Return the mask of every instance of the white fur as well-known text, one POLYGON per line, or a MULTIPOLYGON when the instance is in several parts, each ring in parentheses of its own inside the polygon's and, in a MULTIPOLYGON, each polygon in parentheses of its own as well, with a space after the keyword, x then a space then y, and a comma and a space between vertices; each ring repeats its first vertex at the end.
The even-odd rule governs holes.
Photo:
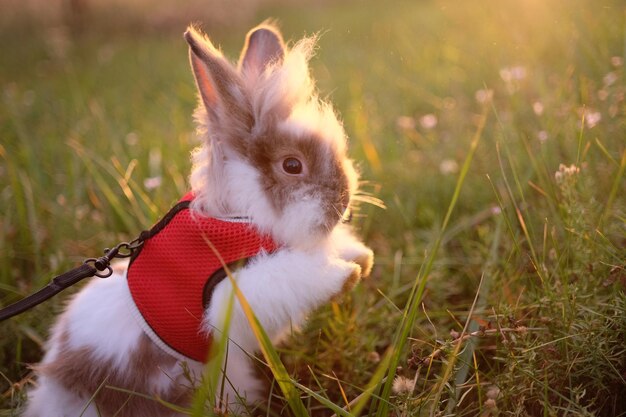
POLYGON ((302 106, 317 101, 314 92, 314 83, 310 76, 308 65, 309 60, 312 56, 316 38, 307 38, 298 42, 291 50, 287 52, 282 62, 270 65, 265 69, 260 78, 251 78, 243 74, 243 82, 251 93, 251 104, 255 118, 260 119, 286 103, 291 107, 302 106))
POLYGON ((261 232, 269 234, 278 242, 294 247, 307 246, 316 239, 316 235, 310 235, 309 231, 314 229, 320 222, 321 200, 307 196, 304 188, 298 191, 303 194, 301 199, 296 203, 287 207, 280 216, 275 212, 259 184, 259 172, 242 161, 234 160, 227 163, 228 181, 228 190, 246 190, 243 192, 227 191, 232 205, 237 208, 233 212, 242 214, 246 217, 250 218, 252 223, 256 225, 261 232))
MULTIPOLYGON (((270 64, 259 77, 246 77, 246 73, 242 74, 242 81, 250 96, 249 100, 255 119, 262 120, 287 105, 290 110, 279 123, 278 128, 295 136, 301 136, 319 131, 321 140, 320 146, 331 146, 338 158, 345 158, 346 144, 346 134, 331 105, 319 99, 314 90, 314 83, 310 76, 308 62, 312 55, 316 38, 307 38, 298 42, 293 48, 286 52, 282 62, 270 64)), ((192 205, 195 210, 208 216, 226 216, 234 213, 255 216, 262 231, 275 232, 264 223, 278 226, 284 220, 268 209, 267 197, 262 191, 256 173, 233 165, 246 164, 241 157, 228 148, 226 139, 221 137, 221 131, 201 104, 193 115, 198 123, 198 135, 203 138, 202 144, 193 154, 193 164, 190 183, 196 197, 192 205), (247 175, 245 188, 232 187, 233 182, 238 182, 241 175, 247 175)), ((351 191, 355 192, 357 175, 349 160, 345 159, 344 165, 350 181, 351 191)), ((299 236, 293 236, 293 230, 290 237, 280 233, 278 238, 289 245, 302 240, 299 236)), ((306 234, 312 230, 301 227, 296 230, 306 234)), ((253 128, 252 135, 259 133, 254 130, 264 124, 260 123, 253 128)))
POLYGON ((340 224, 334 228, 329 239, 334 243, 336 254, 339 258, 347 260, 366 260, 370 263, 360 266, 368 269, 361 271, 364 276, 369 276, 373 263, 373 252, 356 237, 349 226, 344 224, 340 224))
POLYGON ((40 375, 38 382, 38 386, 29 393, 29 400, 28 407, 22 417, 75 417, 80 416, 84 408, 85 412, 81 415, 84 417, 99 417, 97 412, 93 404, 88 404, 88 400, 80 397, 55 381, 40 375))
MULTIPOLYGON (((352 248, 354 238, 344 234, 344 239, 326 239, 317 247, 306 250, 283 249, 271 255, 262 255, 236 274, 237 285, 250 305, 256 316, 273 343, 279 343, 289 330, 299 328, 309 312, 325 303, 331 298, 340 293, 347 277, 360 272, 360 265, 338 257, 347 250, 357 250, 352 248)), ((227 384, 225 390, 231 400, 237 398, 232 386, 237 387, 239 394, 251 402, 260 399, 259 384, 252 376, 248 353, 258 351, 258 344, 239 302, 235 300, 230 319, 228 361, 225 365, 231 385, 227 384)), ((219 332, 228 316, 228 302, 233 290, 231 280, 224 280, 216 287, 213 298, 221 301, 212 303, 205 315, 204 326, 208 331, 219 332)))
POLYGON ((68 308, 65 314, 65 330, 69 336, 68 344, 70 348, 91 347, 96 356, 103 359, 112 359, 117 367, 124 368, 127 364, 128 356, 126 352, 132 351, 136 345, 142 332, 133 318, 126 301, 127 288, 122 284, 124 277, 116 277, 112 279, 97 279, 92 281, 75 298, 68 308), (116 326, 110 325, 117 322, 116 326))
MULTIPOLYGON (((242 160, 234 158, 227 160, 224 164, 224 177, 221 185, 223 189, 221 202, 227 201, 230 208, 226 214, 217 209, 206 208, 206 202, 192 202, 192 207, 195 211, 199 211, 203 214, 215 217, 230 216, 241 216, 249 218, 259 231, 270 235, 278 242, 293 247, 308 247, 316 241, 320 236, 310 231, 317 228, 321 222, 320 215, 322 201, 314 196, 307 195, 305 187, 298 191, 302 197, 295 203, 286 207, 283 213, 278 214, 271 205, 266 195, 261 188, 258 171, 242 160)), ((202 149, 199 153, 205 153, 202 149)))
MULTIPOLYGON (((132 306, 128 302, 130 296, 125 274, 111 276, 106 279, 94 279, 80 292, 73 299, 64 313, 59 318, 54 328, 47 347, 47 353, 40 364, 44 366, 55 361, 59 353, 62 336, 67 336, 67 346, 72 349, 90 348, 99 361, 113 363, 112 367, 123 372, 128 370, 128 361, 129 353, 137 349, 137 344, 142 333, 141 324, 133 317, 132 306)), ((74 390, 64 387, 47 377, 39 377, 38 387, 29 393, 29 402, 25 417, 77 417, 90 399, 78 396, 74 390)), ((165 393, 175 384, 185 383, 182 364, 178 362, 172 366, 161 370, 159 377, 146 382, 146 392, 165 393)), ((201 375, 202 365, 190 360, 186 365, 191 367, 192 374, 201 375)), ((97 416, 94 405, 89 405, 83 417, 97 416)))
MULTIPOLYGON (((278 343, 290 330, 299 328, 308 313, 341 292, 346 277, 361 270, 358 264, 348 261, 372 253, 352 235, 346 226, 338 226, 329 238, 321 240, 315 247, 306 249, 282 249, 270 255, 263 254, 254 259, 249 265, 236 273, 237 284, 263 327, 274 343, 278 343)), ((91 347, 102 361, 112 360, 120 371, 126 368, 128 353, 135 349, 142 330, 139 322, 133 317, 125 276, 121 275, 102 280, 95 279, 74 298, 55 326, 42 365, 53 362, 58 354, 61 334, 67 334, 71 348, 91 347)), ((258 343, 237 300, 232 313, 229 336, 228 359, 224 366, 228 380, 224 387, 225 396, 219 401, 228 402, 229 409, 240 410, 237 399, 241 397, 252 403, 261 399, 261 388, 253 373, 249 356, 258 350, 258 343)), ((24 417, 77 417, 87 403, 89 398, 82 398, 49 378, 41 377, 38 382, 39 386, 30 392, 29 405, 24 417)), ((204 329, 218 336, 224 326, 227 305, 233 289, 230 281, 226 279, 217 286, 204 319, 204 329)), ((165 392, 174 384, 183 383, 183 366, 180 361, 170 368, 163 369, 159 378, 146 382, 148 392, 165 392)), ((202 366, 193 360, 186 364, 197 377, 201 374, 202 366)), ((97 417, 95 406, 90 405, 83 416, 97 417)))
MULTIPOLYGON (((237 72, 209 42, 191 28, 186 37, 192 48, 192 66, 200 79, 199 86, 218 81, 207 75, 216 68, 222 68, 223 81, 215 90, 205 91, 195 114, 203 144, 193 155, 193 167, 189 182, 196 197, 190 207, 195 214, 217 217, 246 216, 263 233, 269 234, 281 247, 272 254, 262 253, 235 274, 236 282, 263 327, 275 344, 292 329, 297 329, 311 311, 339 294, 371 269, 373 255, 371 250, 358 240, 347 226, 339 225, 327 233, 322 232, 324 200, 303 183, 288 206, 277 211, 263 189, 259 171, 228 145, 229 135, 244 132, 246 110, 257 120, 275 117, 278 127, 295 138, 315 132, 321 138, 319 146, 331 149, 347 176, 351 195, 356 191, 358 175, 345 155, 346 138, 342 127, 330 105, 318 99, 308 68, 308 61, 314 48, 314 38, 300 41, 279 60, 269 62, 266 68, 249 68, 241 74, 237 72), (250 105, 242 113, 228 118, 233 105, 250 105), (221 99, 216 101, 214 94, 229 94, 232 107, 224 106, 221 99), (209 112, 204 105, 216 105, 209 112), (240 124, 233 127, 224 123, 240 124)), ((53 363, 61 354, 61 345, 65 343, 72 349, 90 349, 96 361, 124 373, 131 373, 129 357, 137 349, 143 333, 142 320, 135 316, 124 272, 104 280, 95 279, 74 298, 53 329, 42 365, 53 363)), ((237 397, 253 402, 261 398, 261 387, 254 377, 249 357, 257 351, 259 346, 239 303, 235 300, 230 324, 227 362, 223 364, 227 381, 223 388, 229 408, 237 410, 237 397)), ((31 391, 26 417, 77 417, 88 399, 77 395, 75 390, 45 376, 40 376, 38 387, 31 391)), ((226 279, 216 287, 204 317, 203 328, 217 336, 222 332, 233 290, 231 281, 226 279)), ((183 362, 178 359, 166 369, 159 368, 158 377, 145 382, 145 392, 163 393, 184 382, 183 362)), ((189 360, 191 375, 199 377, 203 365, 189 360)), ((91 404, 84 415, 90 417, 98 415, 91 404)), ((255 55, 253 62, 265 62, 263 56, 255 55)), ((275 31, 277 44, 282 48, 282 40, 275 31)), ((271 32, 263 42, 272 42, 271 32)), ((165 411, 161 417, 172 415, 165 411)))

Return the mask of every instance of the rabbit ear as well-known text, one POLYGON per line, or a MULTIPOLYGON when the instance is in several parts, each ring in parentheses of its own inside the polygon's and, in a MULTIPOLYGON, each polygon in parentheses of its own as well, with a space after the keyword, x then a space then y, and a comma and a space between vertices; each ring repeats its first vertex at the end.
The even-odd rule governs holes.
POLYGON ((247 36, 245 45, 242 51, 240 59, 240 71, 248 77, 255 78, 264 71, 268 64, 281 61, 285 54, 285 48, 282 36, 277 28, 269 23, 263 23, 250 31, 247 36))
POLYGON ((212 43, 193 28, 189 27, 184 36, 190 47, 190 59, 197 86, 203 103, 212 122, 217 123, 225 127, 245 129, 249 131, 253 123, 252 115, 250 110, 248 101, 243 91, 240 78, 234 68, 212 44, 212 43))

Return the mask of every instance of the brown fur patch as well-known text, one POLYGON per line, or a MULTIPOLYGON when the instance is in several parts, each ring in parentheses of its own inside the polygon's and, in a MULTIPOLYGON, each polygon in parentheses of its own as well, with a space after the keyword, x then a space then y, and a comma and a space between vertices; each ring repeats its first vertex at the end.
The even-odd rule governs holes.
MULTIPOLYGON (((142 335, 136 351, 130 352, 128 366, 123 369, 115 368, 112 361, 98 361, 90 347, 72 349, 67 346, 67 337, 63 338, 59 355, 55 362, 38 366, 40 373, 56 380, 69 391, 77 394, 86 401, 101 388, 93 401, 103 416, 136 417, 153 417, 166 412, 166 408, 156 401, 109 388, 115 387, 145 395, 154 396, 158 393, 150 392, 149 381, 160 376, 162 369, 172 368, 176 360, 160 350, 146 335, 142 335)), ((160 395, 163 400, 178 405, 183 406, 189 403, 191 392, 189 388, 174 382, 170 390, 160 395)))
POLYGON ((341 156, 335 154, 336 151, 321 138, 313 134, 301 137, 293 137, 272 128, 252 139, 244 154, 261 173, 262 186, 269 192, 274 209, 280 214, 293 198, 301 198, 302 189, 309 195, 318 197, 323 204, 324 216, 323 227, 328 231, 337 224, 348 205, 350 199, 349 182, 342 168, 340 161, 341 156), (295 157, 301 160, 306 167, 306 173, 302 176, 291 176, 282 172, 280 168, 283 160, 288 157, 295 157))
POLYGON ((232 66, 212 44, 209 40, 191 27, 185 33, 185 37, 190 47, 190 60, 199 93, 214 129, 218 127, 224 131, 224 136, 237 140, 251 130, 254 122, 248 98, 244 93, 240 76, 232 66))

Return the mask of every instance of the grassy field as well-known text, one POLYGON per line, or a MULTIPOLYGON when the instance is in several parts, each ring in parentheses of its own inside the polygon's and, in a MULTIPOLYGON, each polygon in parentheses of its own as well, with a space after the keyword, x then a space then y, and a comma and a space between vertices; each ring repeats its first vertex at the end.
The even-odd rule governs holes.
MULTIPOLYGON (((247 29, 268 17, 278 17, 287 39, 321 31, 318 53, 311 64, 321 92, 336 104, 350 137, 351 155, 360 162, 365 190, 384 201, 386 209, 363 203, 354 224, 377 254, 374 275, 340 303, 317 310, 307 327, 278 350, 306 409, 300 415, 489 416, 626 416, 626 87, 624 69, 626 54, 626 7, 618 0, 392 1, 348 0, 339 2, 265 3, 237 25, 205 24, 204 28, 229 56, 236 57, 247 29)), ((196 97, 180 22, 154 28, 135 15, 120 20, 118 12, 91 13, 81 24, 58 26, 24 18, 2 23, 0 35, 0 307, 42 287, 53 276, 150 226, 187 188, 190 152, 196 145, 191 115, 196 97)), ((28 364, 39 361, 48 327, 68 296, 62 295, 0 326, 0 416, 17 415, 31 381, 28 364)), ((277 391, 273 409, 293 415, 277 391)), ((209 403, 193 415, 211 415, 209 403)))

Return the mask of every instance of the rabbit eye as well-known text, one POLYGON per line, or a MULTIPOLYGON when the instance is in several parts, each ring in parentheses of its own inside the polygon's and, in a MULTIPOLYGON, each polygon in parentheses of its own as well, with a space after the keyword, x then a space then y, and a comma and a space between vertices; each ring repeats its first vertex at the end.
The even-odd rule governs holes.
POLYGON ((293 157, 288 157, 283 161, 282 166, 283 170, 288 174, 295 175, 301 174, 303 170, 303 166, 301 161, 293 157))

